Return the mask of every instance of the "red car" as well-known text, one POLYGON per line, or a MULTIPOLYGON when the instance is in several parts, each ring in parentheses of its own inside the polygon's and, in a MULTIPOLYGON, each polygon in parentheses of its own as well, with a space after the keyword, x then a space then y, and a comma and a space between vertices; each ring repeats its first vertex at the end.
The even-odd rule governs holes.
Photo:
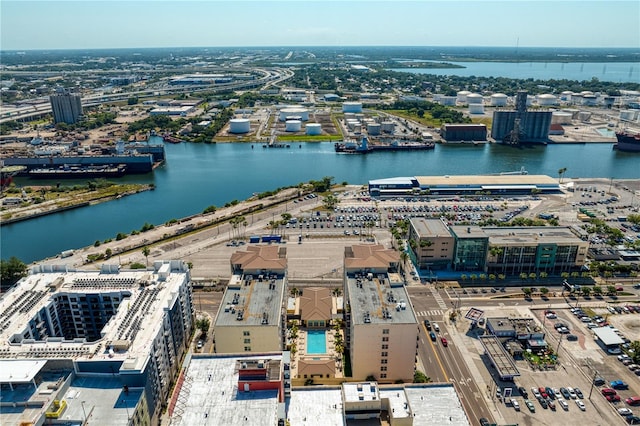
POLYGON ((612 402, 618 402, 621 400, 620 396, 616 394, 617 395, 607 395, 604 397, 608 400, 607 401, 614 403, 612 402))
POLYGON ((541 396, 546 399, 550 398, 546 392, 546 388, 542 387, 539 387, 539 391, 541 396))
POLYGON ((442 337, 441 340, 442 345, 445 347, 449 346, 448 345, 448 342, 446 338, 442 337))
POLYGON ((640 405, 640 397, 638 396, 634 396, 627 398, 625 401, 628 405, 632 406, 636 406, 640 405))
POLYGON ((606 396, 611 395, 615 395, 617 394, 616 390, 609 388, 603 388, 602 390, 601 388, 601 393, 606 396))

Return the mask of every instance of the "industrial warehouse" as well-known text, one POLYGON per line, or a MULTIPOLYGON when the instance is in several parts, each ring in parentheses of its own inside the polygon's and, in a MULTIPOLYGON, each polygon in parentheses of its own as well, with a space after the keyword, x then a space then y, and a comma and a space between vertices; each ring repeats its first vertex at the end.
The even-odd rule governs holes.
POLYGON ((476 175, 400 177, 372 180, 368 182, 370 196, 379 197, 404 195, 473 195, 484 194, 517 195, 537 193, 556 193, 561 190, 557 180, 545 175, 511 174, 502 174, 500 175, 476 175))

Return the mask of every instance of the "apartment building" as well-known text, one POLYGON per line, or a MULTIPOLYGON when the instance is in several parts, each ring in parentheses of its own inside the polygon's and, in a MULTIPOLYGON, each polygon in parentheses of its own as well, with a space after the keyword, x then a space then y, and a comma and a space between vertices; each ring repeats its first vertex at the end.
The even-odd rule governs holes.
POLYGON ((353 379, 363 379, 372 377, 381 382, 392 382, 397 380, 412 381, 414 373, 418 332, 417 320, 401 277, 398 272, 399 253, 393 250, 386 249, 381 245, 356 245, 345 248, 344 269, 344 278, 345 298, 347 305, 345 314, 347 335, 345 339, 350 353, 353 379))
POLYGON ((432 270, 445 269, 449 267, 453 261, 455 241, 448 227, 441 219, 421 218, 412 218, 410 221, 408 240, 409 239, 410 256, 418 268, 424 270, 432 270))
POLYGON ((157 423, 162 407, 177 376, 183 354, 187 351, 193 324, 193 309, 188 266, 182 261, 159 261, 147 270, 120 270, 119 265, 103 265, 100 270, 86 271, 75 270, 63 265, 38 265, 0 300, 0 370, 9 373, 0 375, 4 400, 24 401, 25 395, 31 395, 28 404, 22 404, 19 409, 0 414, 0 424, 18 424, 25 419, 41 425, 45 420, 58 418, 82 420, 83 409, 90 408, 95 423, 146 425, 157 423), (89 407, 80 406, 81 400, 63 397, 72 388, 89 407), (37 388, 36 392, 25 392, 32 387, 37 388))
POLYGON ((284 342, 285 314, 284 300, 287 289, 287 269, 286 248, 273 245, 263 246, 256 245, 247 247, 246 251, 238 251, 231 256, 231 269, 232 273, 219 310, 214 323, 215 347, 216 353, 269 352, 282 350, 284 342))

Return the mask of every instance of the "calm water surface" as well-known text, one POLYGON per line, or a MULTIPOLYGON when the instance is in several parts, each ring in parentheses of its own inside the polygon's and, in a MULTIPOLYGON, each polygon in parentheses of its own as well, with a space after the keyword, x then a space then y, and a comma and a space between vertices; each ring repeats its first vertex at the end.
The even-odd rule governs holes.
POLYGON ((365 184, 371 179, 401 176, 429 175, 484 174, 518 170, 523 166, 532 174, 544 174, 556 177, 558 169, 567 167, 566 177, 640 178, 640 156, 633 154, 613 151, 611 144, 584 144, 535 146, 520 148, 492 145, 437 146, 431 151, 373 153, 365 156, 336 154, 331 143, 303 143, 300 149, 297 143, 289 149, 267 149, 255 144, 221 144, 215 145, 193 144, 166 145, 167 163, 150 175, 125 177, 122 181, 155 183, 157 189, 95 206, 83 208, 2 227, 0 245, 3 260, 13 255, 28 263, 63 251, 91 245, 94 241, 112 238, 119 232, 128 233, 141 227, 144 223, 161 224, 172 218, 179 218, 198 213, 210 205, 221 206, 234 199, 242 200, 256 193, 332 175, 338 183, 345 181, 355 184, 365 184))

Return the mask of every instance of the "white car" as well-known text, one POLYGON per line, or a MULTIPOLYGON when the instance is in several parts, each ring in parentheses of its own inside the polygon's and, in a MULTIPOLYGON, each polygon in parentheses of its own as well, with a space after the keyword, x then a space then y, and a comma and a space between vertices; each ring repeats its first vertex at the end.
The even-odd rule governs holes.
POLYGON ((512 398, 511 401, 512 406, 513 406, 516 411, 520 411, 520 407, 518 402, 517 400, 512 398))
POLYGON ((562 398, 562 395, 558 389, 559 388, 554 388, 552 389, 555 399, 557 400, 562 398))
POLYGON ((624 407, 625 408, 620 408, 618 409, 618 413, 623 416, 628 416, 633 415, 633 411, 631 409, 624 407))
POLYGON ((537 399, 541 397, 540 393, 538 389, 532 386, 531 391, 535 398, 537 398, 537 399))
POLYGON ((562 408, 566 411, 568 411, 569 407, 567 402, 563 399, 558 399, 558 401, 557 401, 562 408))
POLYGON ((577 395, 572 387, 566 387, 567 391, 568 391, 571 398, 572 399, 577 399, 577 395))
POLYGON ((580 410, 584 411, 586 410, 586 406, 585 405, 582 401, 577 399, 575 402, 576 402, 576 404, 580 409, 580 410))
POLYGON ((440 331, 440 329, 437 323, 433 322, 435 323, 432 323, 432 326, 435 331, 438 332, 440 331))

